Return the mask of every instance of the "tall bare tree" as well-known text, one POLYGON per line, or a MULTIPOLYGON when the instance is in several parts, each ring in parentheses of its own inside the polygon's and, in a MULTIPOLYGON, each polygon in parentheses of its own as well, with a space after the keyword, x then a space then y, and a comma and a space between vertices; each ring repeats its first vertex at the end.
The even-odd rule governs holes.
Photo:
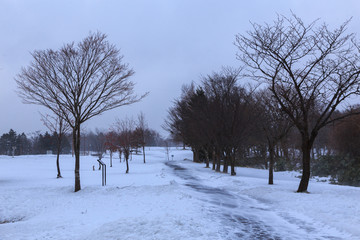
POLYGON ((55 134, 57 143, 56 145, 57 147, 57 157, 56 161, 57 169, 57 178, 62 178, 61 174, 59 161, 62 145, 62 140, 64 136, 68 133, 70 129, 70 125, 64 120, 64 118, 58 115, 52 116, 54 115, 45 115, 41 114, 41 120, 46 127, 47 127, 50 132, 55 134))
POLYGON ((134 83, 128 79, 135 73, 128 65, 123 63, 123 57, 118 49, 107 41, 107 35, 97 32, 90 35, 76 45, 74 43, 66 44, 58 50, 46 50, 34 51, 32 54, 33 59, 28 67, 22 69, 20 74, 16 78, 19 90, 19 94, 25 103, 42 105, 48 108, 56 114, 60 114, 68 122, 72 129, 73 135, 73 141, 75 156, 75 192, 81 190, 80 181, 80 129, 82 123, 106 111, 125 105, 128 105, 139 101, 146 95, 138 96, 134 94, 134 83))
MULTIPOLYGON (((321 128, 339 119, 339 117, 333 116, 334 111, 346 101, 350 96, 359 95, 360 56, 355 44, 356 40, 353 34, 346 33, 347 21, 333 31, 325 23, 319 26, 316 21, 306 24, 293 13, 290 17, 280 16, 271 24, 252 24, 253 29, 243 35, 237 34, 235 44, 239 49, 238 58, 246 65, 250 76, 266 84, 281 107, 299 131, 301 136, 302 163, 303 171, 301 180, 297 192, 307 192, 310 175, 310 155, 313 144, 321 128)), ((350 111, 347 115, 341 116, 340 119, 360 112, 350 111)))

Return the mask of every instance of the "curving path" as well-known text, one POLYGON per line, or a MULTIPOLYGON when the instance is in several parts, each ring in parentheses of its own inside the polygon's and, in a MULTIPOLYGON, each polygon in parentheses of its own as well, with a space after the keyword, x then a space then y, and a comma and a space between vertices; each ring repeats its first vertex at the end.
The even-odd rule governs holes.
POLYGON ((223 239, 255 239, 259 240, 304 239, 316 239, 320 240, 327 239, 344 239, 337 237, 328 235, 326 231, 313 227, 312 225, 285 213, 277 213, 273 211, 265 204, 246 196, 239 196, 225 189, 209 186, 198 178, 193 175, 195 175, 192 169, 184 167, 179 162, 171 161, 164 164, 171 168, 176 176, 184 180, 183 185, 200 194, 200 199, 211 206, 211 211, 215 218, 219 218, 224 230, 220 234, 223 239))

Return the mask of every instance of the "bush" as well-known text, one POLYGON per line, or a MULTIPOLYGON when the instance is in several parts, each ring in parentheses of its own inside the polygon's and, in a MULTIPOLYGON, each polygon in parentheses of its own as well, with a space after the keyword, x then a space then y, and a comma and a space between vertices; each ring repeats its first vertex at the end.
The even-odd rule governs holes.
POLYGON ((274 167, 274 171, 286 171, 287 169, 287 164, 285 159, 280 157, 281 158, 276 159, 275 165, 274 167))
POLYGON ((354 161, 346 167, 347 168, 342 169, 341 168, 336 177, 338 183, 343 185, 360 186, 360 164, 355 161, 354 161))
POLYGON ((344 156, 338 155, 332 156, 322 156, 314 161, 313 160, 312 173, 313 176, 318 176, 322 177, 327 176, 331 176, 333 183, 344 184, 342 185, 360 186, 360 159, 355 157, 344 156))
POLYGON ((340 164, 338 164, 342 161, 342 157, 338 156, 334 156, 326 155, 325 156, 321 156, 317 159, 314 159, 312 163, 312 175, 316 176, 325 177, 330 175, 332 176, 337 174, 339 167, 340 169, 340 164))

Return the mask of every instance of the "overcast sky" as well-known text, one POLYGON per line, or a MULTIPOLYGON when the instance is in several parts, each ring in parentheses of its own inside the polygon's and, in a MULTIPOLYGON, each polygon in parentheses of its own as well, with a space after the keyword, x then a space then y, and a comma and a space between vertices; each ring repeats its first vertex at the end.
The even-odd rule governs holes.
POLYGON ((15 92, 16 88, 14 78, 19 72, 22 66, 27 66, 31 60, 30 53, 35 50, 60 48, 64 43, 79 42, 91 32, 99 31, 108 35, 109 41, 121 49, 124 59, 137 73, 131 78, 136 84, 135 91, 140 94, 151 92, 142 102, 110 111, 96 117, 85 124, 85 130, 102 129, 106 131, 116 118, 135 117, 141 111, 145 114, 149 127, 159 131, 164 137, 167 133, 160 127, 173 100, 179 96, 183 84, 199 80, 201 76, 218 70, 223 66, 239 67, 241 63, 236 58, 237 50, 233 43, 237 33, 243 34, 251 28, 250 22, 262 23, 274 21, 277 13, 289 15, 291 10, 307 23, 319 18, 334 28, 352 16, 353 18, 349 26, 349 32, 355 32, 360 39, 360 1, 356 0, 333 1, 329 0, 312 0, 308 1, 294 0, 253 0, 249 1, 231 0, 131 0, 127 1, 113 0, 82 1, 46 0, 42 1, 22 0, 0 0, 0 134, 7 132, 11 128, 18 132, 30 133, 39 130, 46 131, 40 120, 39 112, 46 111, 44 107, 23 104, 15 92))

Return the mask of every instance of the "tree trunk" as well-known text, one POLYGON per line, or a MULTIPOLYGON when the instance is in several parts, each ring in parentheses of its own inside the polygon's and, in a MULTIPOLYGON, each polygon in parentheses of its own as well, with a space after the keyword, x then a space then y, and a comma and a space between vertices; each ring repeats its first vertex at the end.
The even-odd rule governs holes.
POLYGON ((303 136, 302 143, 302 170, 303 168, 302 176, 297 192, 307 192, 308 185, 310 177, 310 166, 311 150, 312 144, 310 140, 306 137, 303 136))
POLYGON ((207 150, 203 151, 205 152, 206 162, 206 168, 209 168, 209 163, 210 165, 209 159, 209 155, 207 150))
POLYGON ((143 162, 146 163, 145 156, 145 145, 142 146, 143 152, 143 162))
POLYGON ((228 168, 229 160, 229 156, 227 152, 226 155, 224 158, 223 173, 228 173, 228 168))
POLYGON ((265 169, 268 169, 268 161, 266 147, 263 147, 263 145, 261 145, 261 156, 264 160, 265 169))
POLYGON ((220 166, 221 164, 220 155, 218 152, 216 155, 216 162, 217 166, 216 164, 216 170, 214 171, 219 172, 220 172, 220 166))
POLYGON ((291 166, 289 154, 288 146, 283 143, 282 142, 281 146, 283 150, 284 154, 285 161, 287 169, 290 165, 291 166))
POLYGON ((269 143, 269 171, 269 175, 268 184, 272 185, 273 183, 273 179, 274 163, 274 149, 275 151, 273 144, 269 143))
POLYGON ((231 164, 231 176, 236 176, 235 165, 236 164, 231 164))
POLYGON ((81 190, 80 179, 80 123, 76 123, 74 128, 73 131, 73 139, 75 158, 75 192, 81 190))
POLYGON ((126 174, 129 173, 129 169, 128 158, 126 158, 126 165, 127 169, 126 170, 126 174))
POLYGON ((110 167, 112 167, 112 153, 113 153, 110 149, 110 167))
POLYGON ((61 136, 60 134, 57 144, 57 158, 56 162, 57 168, 57 178, 62 178, 60 168, 59 161, 59 157, 61 149, 61 136))
POLYGON ((123 152, 124 154, 124 162, 126 162, 126 174, 129 173, 129 163, 128 163, 130 155, 130 150, 125 150, 125 148, 123 152))
POLYGON ((193 161, 195 162, 199 162, 199 154, 197 149, 195 148, 193 148, 192 152, 193 150, 193 161))
POLYGON ((235 168, 235 150, 234 153, 230 156, 231 162, 230 161, 231 165, 231 176, 235 176, 236 175, 235 168))
POLYGON ((75 142, 74 137, 74 133, 73 131, 73 135, 72 148, 72 157, 74 157, 74 144, 75 142))
POLYGON ((216 162, 216 157, 215 150, 213 150, 212 159, 212 170, 215 170, 216 162))

